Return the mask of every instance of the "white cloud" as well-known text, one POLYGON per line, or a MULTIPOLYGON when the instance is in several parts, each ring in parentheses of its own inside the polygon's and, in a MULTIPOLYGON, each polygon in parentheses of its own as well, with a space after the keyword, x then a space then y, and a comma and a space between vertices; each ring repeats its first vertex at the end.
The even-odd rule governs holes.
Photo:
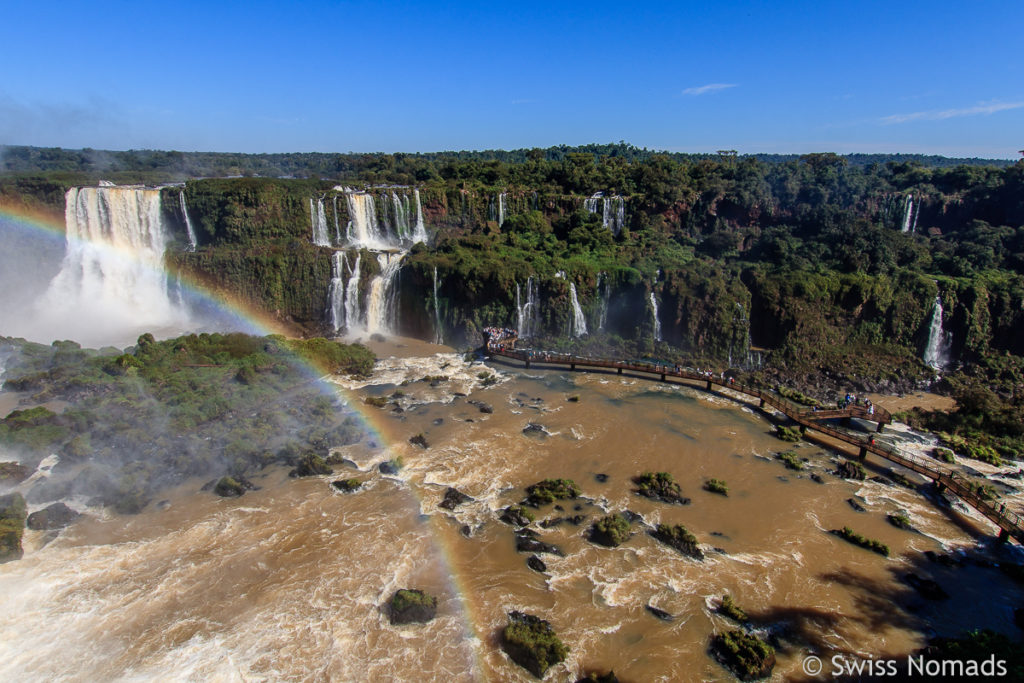
POLYGON ((696 96, 731 88, 736 87, 738 84, 717 83, 713 83, 701 86, 688 88, 682 91, 682 94, 696 96))
POLYGON ((1011 102, 1007 103, 995 102, 982 103, 972 107, 942 110, 935 110, 893 115, 882 117, 879 121, 883 124, 888 125, 923 120, 942 120, 951 118, 982 115, 989 115, 1001 111, 1024 107, 1024 102, 1011 102))

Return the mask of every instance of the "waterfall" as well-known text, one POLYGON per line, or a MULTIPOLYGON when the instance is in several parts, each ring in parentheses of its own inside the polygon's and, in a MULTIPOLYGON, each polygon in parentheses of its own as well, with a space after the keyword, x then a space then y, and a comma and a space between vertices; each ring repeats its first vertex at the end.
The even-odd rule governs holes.
POLYGON ((570 293, 571 315, 569 332, 571 337, 580 337, 588 334, 585 318, 578 301, 576 289, 574 283, 570 283, 570 293))
POLYGON ((944 333, 943 326, 943 309, 940 296, 936 294, 929 330, 929 335, 923 358, 924 362, 935 370, 944 370, 948 365, 952 339, 951 333, 944 333))
POLYGON ((396 192, 392 191, 391 196, 394 209, 394 232, 400 241, 407 241, 410 237, 409 204, 406 198, 400 199, 396 192))
POLYGON ((519 283, 516 283, 517 330, 517 336, 521 338, 529 338, 535 335, 537 331, 538 299, 538 284, 531 275, 526 282, 526 303, 521 302, 519 283))
POLYGON ((598 323, 597 330, 604 331, 607 321, 607 316, 610 299, 610 286, 605 272, 599 272, 597 276, 596 295, 599 301, 598 316, 598 323), (604 288, 602 293, 602 283, 604 288))
POLYGON ((501 227, 505 220, 506 193, 499 193, 498 198, 498 226, 501 227))
POLYGON ((903 223, 901 231, 905 233, 912 232, 911 223, 914 205, 913 199, 913 195, 908 195, 905 207, 903 223))
POLYGON ((326 218, 323 202, 324 197, 320 196, 316 201, 314 206, 314 200, 310 197, 310 212, 312 232, 312 238, 314 245, 325 247, 330 246, 330 239, 328 233, 326 218))
POLYGON ((332 257, 332 277, 329 288, 328 297, 328 317, 333 330, 337 334, 345 324, 345 293, 344 272, 346 264, 346 256, 344 251, 336 251, 332 257))
POLYGON ((342 242, 339 226, 338 218, 337 199, 337 194, 332 196, 333 216, 334 216, 335 238, 335 244, 339 246, 342 242))
POLYGON ((620 233, 625 223, 624 205, 625 201, 623 197, 616 195, 606 198, 603 192, 597 192, 584 200, 584 209, 591 214, 598 214, 598 205, 600 201, 600 212, 602 219, 602 225, 617 235, 620 233))
POLYGON ((377 254, 377 259, 382 271, 371 280, 366 315, 366 330, 370 333, 394 334, 397 311, 395 305, 397 291, 394 286, 401 264, 406 252, 382 252, 377 254))
POLYGON ((441 322, 441 316, 440 312, 438 291, 439 289, 437 267, 434 265, 433 274, 433 303, 435 322, 435 344, 444 344, 443 335, 443 330, 441 322))
POLYGON ((414 192, 416 208, 416 222, 412 238, 413 243, 425 243, 429 240, 426 232, 421 203, 419 190, 415 188, 414 192))
POLYGON ((71 337, 84 344, 100 345, 132 341, 142 331, 161 333, 173 328, 178 331, 188 323, 187 311, 171 299, 163 263, 167 237, 162 222, 160 190, 154 189, 103 186, 68 189, 65 197, 66 251, 60 270, 39 303, 40 334, 71 337))
POLYGON ((185 223, 189 242, 189 247, 186 251, 194 252, 197 248, 197 239, 187 211, 184 190, 179 194, 180 202, 180 206, 185 223))
POLYGON ((658 303, 654 291, 652 290, 649 296, 649 300, 651 305, 654 329, 654 337, 655 341, 662 341, 661 323, 659 318, 658 309, 658 303))
POLYGON ((350 276, 345 288, 344 301, 344 323, 346 330, 351 331, 358 326, 360 317, 359 302, 359 290, 361 253, 357 252, 354 264, 350 272, 350 276))
POLYGON ((352 246, 381 249, 391 246, 387 237, 386 232, 381 230, 378 221, 376 207, 373 196, 364 192, 350 192, 345 194, 351 223, 349 239, 352 246))

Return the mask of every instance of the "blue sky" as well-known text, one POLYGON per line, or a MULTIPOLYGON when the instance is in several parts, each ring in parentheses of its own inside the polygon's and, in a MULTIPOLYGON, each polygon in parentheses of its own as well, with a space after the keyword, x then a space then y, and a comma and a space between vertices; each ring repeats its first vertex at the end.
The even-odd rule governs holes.
POLYGON ((33 2, 0 0, 4 28, 0 48, 0 143, 119 149, 139 148, 253 152, 423 151, 528 147, 624 140, 639 146, 676 151, 805 152, 910 152, 1012 158, 1024 147, 1024 2, 750 2, 600 3, 546 3, 250 2, 33 2))

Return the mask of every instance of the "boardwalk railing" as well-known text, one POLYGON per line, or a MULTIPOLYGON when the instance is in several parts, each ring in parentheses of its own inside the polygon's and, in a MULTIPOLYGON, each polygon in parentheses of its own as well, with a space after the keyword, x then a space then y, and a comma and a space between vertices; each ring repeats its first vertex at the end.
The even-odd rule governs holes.
POLYGON ((532 364, 546 364, 567 365, 574 371, 577 367, 586 368, 613 369, 620 375, 625 371, 660 375, 661 382, 670 377, 706 383, 707 391, 716 385, 758 399, 760 407, 771 406, 802 426, 801 431, 810 429, 857 447, 861 459, 872 453, 920 474, 934 481, 940 492, 947 489, 999 527, 1001 539, 1013 538, 1024 545, 1024 518, 980 494, 976 486, 953 470, 937 465, 933 460, 902 452, 893 445, 877 443, 874 438, 866 438, 822 424, 820 420, 853 417, 876 422, 879 433, 891 419, 890 413, 875 405, 873 412, 865 406, 850 405, 843 409, 810 410, 775 393, 716 376, 712 373, 645 361, 628 361, 588 357, 529 349, 519 349, 509 345, 488 344, 487 351, 490 355, 504 357, 524 362, 527 368, 532 364))

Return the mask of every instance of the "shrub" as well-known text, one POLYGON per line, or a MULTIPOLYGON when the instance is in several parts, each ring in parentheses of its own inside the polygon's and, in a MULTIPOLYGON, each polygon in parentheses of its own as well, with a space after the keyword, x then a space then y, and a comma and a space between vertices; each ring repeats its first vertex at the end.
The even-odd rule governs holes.
POLYGON ((739 623, 747 623, 749 618, 745 611, 734 602, 729 594, 723 596, 718 612, 723 615, 739 623))
POLYGON ((769 677, 775 664, 775 652, 772 646, 749 634, 737 629, 712 637, 712 650, 723 664, 732 671, 742 682, 769 677))
POLYGON ((654 473, 646 472, 633 479, 638 487, 635 492, 645 497, 670 503, 689 504, 690 500, 682 496, 680 487, 671 474, 666 472, 660 472, 654 473))
POLYGON ((788 427, 781 425, 776 425, 776 436, 781 440, 789 442, 799 442, 801 438, 801 434, 797 428, 788 427))
POLYGON ((694 535, 681 525, 674 525, 658 524, 655 529, 649 532, 651 536, 660 542, 670 546, 682 553, 700 561, 704 556, 694 535))
POLYGON ((569 499, 576 498, 580 493, 580 489, 573 480, 560 478, 558 479, 546 479, 531 485, 526 488, 527 497, 526 502, 535 507, 562 499, 569 499))
POLYGON ((704 483, 703 488, 707 491, 725 496, 728 496, 728 487, 724 481, 713 478, 704 483))
POLYGON ((872 551, 881 555, 888 557, 890 553, 889 547, 879 541, 861 536, 848 527, 844 526, 841 530, 832 530, 831 533, 845 540, 850 543, 872 551))
POLYGON ((395 593, 390 602, 390 613, 389 617, 392 624, 423 623, 430 621, 436 614, 437 599, 421 590, 413 589, 400 589, 395 593))
POLYGON ((787 469, 798 471, 803 470, 803 464, 797 457, 794 451, 787 451, 776 454, 776 458, 782 461, 785 465, 787 469))

